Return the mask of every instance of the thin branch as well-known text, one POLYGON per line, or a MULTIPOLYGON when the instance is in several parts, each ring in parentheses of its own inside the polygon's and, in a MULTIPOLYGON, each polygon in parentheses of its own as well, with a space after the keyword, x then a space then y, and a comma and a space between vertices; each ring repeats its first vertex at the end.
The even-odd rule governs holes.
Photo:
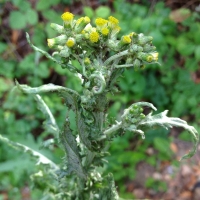
POLYGON ((39 52, 45 56, 49 59, 58 64, 64 68, 66 68, 66 65, 70 71, 75 72, 77 73, 77 69, 72 65, 68 64, 64 64, 53 57, 48 53, 45 51, 41 49, 40 49, 32 44, 30 40, 29 34, 27 33, 26 32, 26 37, 29 44, 34 50, 39 52))
POLYGON ((116 65, 113 67, 118 68, 122 68, 129 67, 133 67, 133 64, 126 64, 122 65, 116 65))
POLYGON ((114 55, 110 57, 104 62, 104 66, 106 66, 112 61, 123 56, 128 54, 129 52, 130 51, 127 50, 123 51, 114 55))

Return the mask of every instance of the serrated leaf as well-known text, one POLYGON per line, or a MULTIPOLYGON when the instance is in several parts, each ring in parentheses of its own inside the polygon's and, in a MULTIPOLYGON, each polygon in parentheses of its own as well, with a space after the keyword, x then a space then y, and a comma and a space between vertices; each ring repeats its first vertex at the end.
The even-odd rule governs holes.
POLYGON ((91 144, 88 138, 89 133, 89 129, 84 120, 81 113, 81 108, 78 107, 78 102, 80 101, 80 97, 78 93, 75 91, 65 87, 59 86, 53 84, 41 85, 43 86, 33 88, 27 85, 20 85, 16 80, 16 84, 19 89, 24 92, 30 94, 36 94, 50 92, 57 92, 60 97, 64 98, 65 102, 66 105, 73 110, 76 114, 76 121, 78 132, 79 135, 82 142, 90 149, 91 149, 91 144))
MULTIPOLYGON (((43 85, 39 87, 31 87, 27 85, 23 85, 19 84, 16 80, 16 85, 18 89, 19 89, 25 93, 30 94, 37 94, 41 93, 56 92, 60 94, 66 95, 64 96, 67 100, 67 95, 69 94, 73 95, 76 99, 79 99, 80 98, 79 94, 75 91, 71 89, 56 85, 52 84, 49 84, 43 85)), ((69 103, 72 104, 71 100, 69 100, 69 103)), ((73 104, 72 106, 74 106, 73 104)))
POLYGON ((77 75, 77 71, 76 68, 69 64, 65 65, 67 64, 64 64, 57 60, 53 57, 47 52, 35 46, 31 43, 30 38, 28 33, 26 33, 26 37, 28 42, 33 49, 38 52, 39 52, 44 55, 49 59, 58 64, 64 68, 68 68, 70 71, 75 73, 75 75, 77 75))
POLYGON ((9 17, 9 23, 12 29, 21 29, 26 27, 26 17, 25 19, 24 14, 18 11, 12 11, 9 17))
POLYGON ((106 183, 107 181, 108 187, 106 187, 100 190, 99 199, 104 199, 115 200, 119 200, 120 198, 119 199, 118 193, 116 189, 114 179, 112 174, 110 172, 105 178, 106 183))
POLYGON ((71 129, 70 128, 69 120, 67 118, 66 120, 63 129, 60 133, 62 138, 61 141, 63 144, 66 150, 67 154, 67 162, 68 160, 67 166, 67 170, 66 174, 70 174, 73 172, 75 172, 80 178, 85 179, 86 179, 86 175, 84 171, 82 166, 80 157, 79 152, 75 138, 72 133, 71 129))
POLYGON ((38 95, 35 95, 35 98, 37 102, 38 106, 38 108, 42 111, 46 118, 46 120, 47 121, 43 122, 45 128, 48 132, 53 134, 57 137, 58 137, 59 129, 55 120, 55 119, 52 114, 49 108, 42 99, 40 95, 36 94, 38 95))
POLYGON ((77 130, 80 137, 81 141, 85 146, 86 144, 86 147, 90 149, 92 148, 90 140, 88 139, 89 133, 89 128, 87 124, 85 122, 84 118, 80 112, 81 111, 79 111, 76 116, 77 126, 77 130))
POLYGON ((50 165, 48 166, 54 170, 59 170, 59 167, 54 163, 46 157, 40 153, 36 151, 25 145, 21 144, 17 142, 14 142, 5 137, 3 137, 0 133, 0 140, 1 140, 11 146, 11 147, 21 151, 26 152, 30 154, 35 158, 36 158, 37 162, 37 165, 50 165))
POLYGON ((192 136, 194 142, 192 150, 187 154, 184 155, 180 160, 192 157, 196 152, 199 140, 199 135, 197 131, 193 126, 189 126, 186 121, 182 120, 178 118, 174 118, 168 117, 166 116, 168 111, 167 110, 165 111, 155 115, 152 115, 152 113, 148 114, 144 120, 142 120, 138 126, 140 129, 151 128, 162 127, 168 129, 168 128, 177 127, 181 127, 187 130, 192 136))

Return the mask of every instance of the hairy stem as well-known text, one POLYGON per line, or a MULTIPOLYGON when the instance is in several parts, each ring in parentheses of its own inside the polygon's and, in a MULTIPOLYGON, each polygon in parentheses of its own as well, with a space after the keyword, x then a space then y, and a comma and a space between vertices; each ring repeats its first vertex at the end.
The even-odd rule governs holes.
POLYGON ((48 53, 45 51, 35 46, 31 43, 29 34, 27 33, 26 32, 26 37, 29 44, 34 50, 39 52, 44 55, 49 59, 58 64, 64 68, 66 68, 66 66, 68 67, 71 72, 73 72, 77 73, 77 69, 72 65, 68 64, 64 64, 53 57, 48 53))
POLYGON ((122 122, 117 122, 117 123, 113 125, 108 129, 104 131, 104 133, 107 137, 111 137, 115 131, 120 130, 118 129, 122 128, 122 122))
POLYGON ((130 53, 128 52, 130 51, 126 50, 124 51, 123 51, 114 55, 110 57, 104 62, 104 66, 107 66, 110 62, 119 58, 130 53))

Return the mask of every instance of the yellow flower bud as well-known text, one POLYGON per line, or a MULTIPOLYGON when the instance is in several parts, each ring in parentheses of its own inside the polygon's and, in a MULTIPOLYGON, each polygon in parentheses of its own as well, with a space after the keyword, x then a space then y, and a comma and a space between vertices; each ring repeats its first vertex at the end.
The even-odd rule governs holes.
POLYGON ((70 37, 67 41, 66 43, 67 47, 73 47, 75 44, 75 39, 70 37))
POLYGON ((84 21, 86 24, 90 23, 90 18, 86 16, 84 17, 84 21))
POLYGON ((74 16, 73 14, 69 12, 66 12, 62 14, 61 17, 63 20, 64 21, 71 22, 73 20, 74 16))
POLYGON ((76 23, 78 26, 82 21, 84 18, 85 17, 82 17, 80 18, 76 21, 76 23))
POLYGON ((114 25, 118 25, 119 22, 118 19, 114 18, 116 17, 110 16, 108 19, 110 23, 114 25))
POLYGON ((95 23, 96 25, 101 27, 107 24, 108 21, 102 18, 97 18, 95 21, 95 23))
POLYGON ((47 39, 48 45, 50 48, 55 46, 56 45, 62 45, 66 43, 67 37, 66 35, 61 35, 59 36, 51 39, 47 39))
POLYGON ((87 56, 84 60, 84 64, 89 65, 91 62, 89 58, 87 56))
POLYGON ((75 31, 77 33, 81 33, 86 26, 87 25, 90 23, 90 18, 86 16, 87 17, 83 17, 79 18, 76 22, 75 31))
POLYGON ((101 31, 102 35, 107 36, 109 33, 109 29, 107 28, 102 28, 101 31))
POLYGON ((89 38, 92 43, 94 43, 98 42, 99 38, 99 34, 95 31, 94 31, 89 34, 89 38))
POLYGON ((55 45, 55 43, 54 39, 47 39, 48 46, 51 48, 55 45))
POLYGON ((153 56, 150 55, 146 57, 146 61, 148 62, 152 62, 153 60, 153 56))
POLYGON ((151 53, 152 56, 154 61, 157 61, 158 59, 159 53, 157 52, 151 53))
POLYGON ((131 43, 131 39, 129 35, 124 35, 126 36, 122 36, 121 41, 123 44, 130 44, 131 43))

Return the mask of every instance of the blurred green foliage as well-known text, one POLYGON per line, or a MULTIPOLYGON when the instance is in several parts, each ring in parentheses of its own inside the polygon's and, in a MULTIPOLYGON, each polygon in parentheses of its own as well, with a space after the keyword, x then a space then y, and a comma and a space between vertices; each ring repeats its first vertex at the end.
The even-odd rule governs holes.
MULTIPOLYGON (((110 110, 110 120, 115 120, 121 111, 133 102, 144 100, 152 103, 160 110, 170 109, 170 116, 183 117, 200 132, 199 125, 200 114, 199 110, 200 94, 199 64, 200 60, 200 17, 199 13, 187 10, 187 18, 177 23, 171 10, 165 6, 163 2, 156 3, 153 8, 149 9, 149 5, 131 4, 121 1, 115 0, 112 14, 120 20, 121 34, 132 32, 143 33, 154 37, 154 43, 160 56, 160 65, 148 65, 144 71, 136 72, 132 69, 128 69, 119 82, 119 86, 122 92, 114 96, 110 95, 112 102, 110 110)), ((16 0, 9 0, 0 4, 1 25, 0 44, 0 114, 1 121, 0 126, 1 134, 14 141, 20 142, 38 149, 41 142, 50 136, 42 128, 43 115, 38 111, 33 97, 22 94, 12 90, 15 78, 21 83, 26 83, 32 87, 51 82, 55 84, 64 85, 77 91, 81 91, 80 82, 67 71, 47 60, 39 54, 30 50, 26 43, 22 48, 14 44, 8 38, 14 30, 20 31, 25 41, 24 31, 31 33, 33 44, 47 51, 46 39, 54 36, 54 32, 50 28, 50 22, 61 23, 60 15, 64 10, 56 5, 69 6, 74 1, 66 0, 56 0, 52 1, 40 0, 33 6, 30 1, 16 0), (10 11, 4 10, 8 4, 14 6, 10 11), (4 25, 5 16, 8 24, 4 25), (19 56, 22 50, 24 55, 19 56)), ((122 197, 133 197, 132 194, 126 194, 124 183, 125 179, 135 180, 137 164, 144 160, 149 164, 156 167, 158 161, 172 160, 173 156, 170 145, 169 131, 159 130, 146 133, 146 139, 135 144, 133 150, 129 146, 139 138, 127 132, 123 137, 116 138, 111 147, 111 154, 108 158, 109 164, 105 170, 112 172, 121 189, 120 193, 122 197), (152 147, 157 151, 155 155, 148 156, 146 151, 148 147, 152 147)), ((26 184, 31 185, 29 177, 34 171, 34 164, 27 156, 15 151, 1 142, 0 149, 0 192, 7 191, 10 199, 21 199, 20 190, 26 184)), ((52 94, 51 98, 44 96, 44 100, 50 107, 59 125, 63 122, 66 113, 59 98, 52 94)), ((93 18, 100 17, 107 18, 111 13, 111 8, 102 5, 95 10, 87 6, 83 6, 83 14, 93 18)), ((157 192, 166 190, 165 183, 156 181, 150 178, 145 181, 146 188, 151 188, 157 192)), ((63 156, 63 152, 55 148, 45 150, 45 155, 50 156, 56 163, 63 156)), ((30 193, 36 200, 40 195, 42 191, 34 190, 30 193)), ((189 140, 184 132, 180 135, 180 139, 189 140)))

